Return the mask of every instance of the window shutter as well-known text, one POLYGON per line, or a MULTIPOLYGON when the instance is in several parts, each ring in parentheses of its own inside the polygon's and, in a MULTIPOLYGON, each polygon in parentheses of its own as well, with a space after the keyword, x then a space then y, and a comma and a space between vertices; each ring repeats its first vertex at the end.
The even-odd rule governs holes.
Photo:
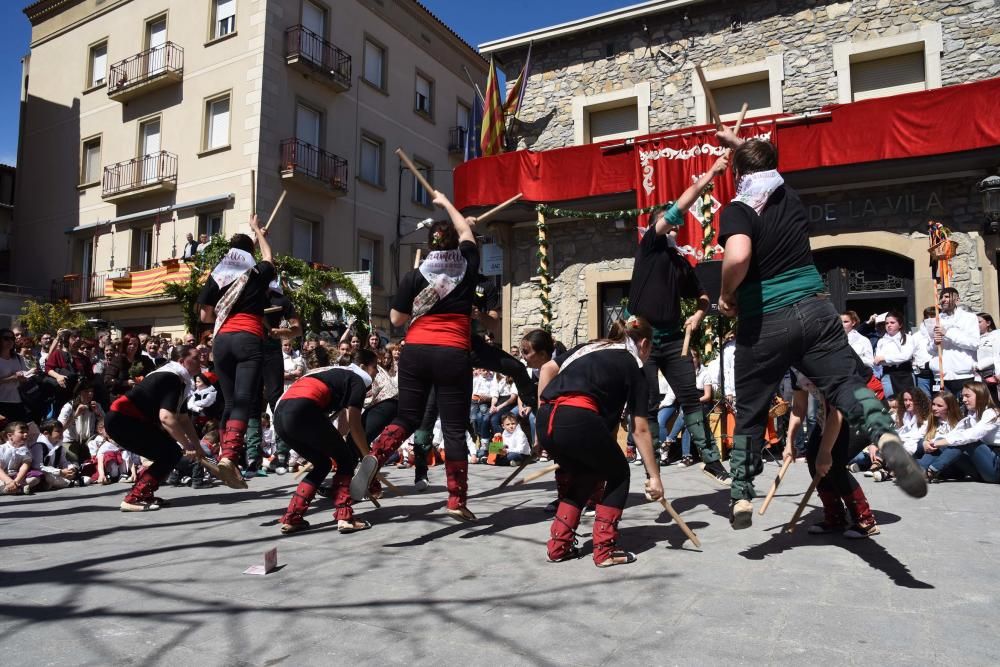
POLYGON ((766 77, 758 80, 730 85, 712 86, 712 92, 720 116, 726 121, 728 115, 738 115, 745 101, 748 105, 748 113, 765 114, 771 112, 770 88, 769 79, 766 77))
POLYGON ((382 78, 383 66, 383 52, 381 48, 366 40, 364 50, 364 75, 365 79, 379 87, 384 87, 382 78))
POLYGON ((915 52, 851 63, 851 85, 854 100, 858 100, 922 90, 926 89, 924 63, 924 51, 915 52))
POLYGON ((95 86, 103 84, 105 80, 107 71, 107 45, 105 44, 94 48, 92 54, 92 79, 91 84, 95 86))
POLYGON ((591 142, 596 143, 607 139, 620 138, 624 135, 638 131, 638 104, 634 102, 626 106, 603 110, 591 111, 589 115, 591 142))
POLYGON ((209 143, 208 148, 216 148, 228 144, 229 138, 230 108, 230 103, 229 98, 214 101, 211 104, 211 115, 209 133, 209 143))

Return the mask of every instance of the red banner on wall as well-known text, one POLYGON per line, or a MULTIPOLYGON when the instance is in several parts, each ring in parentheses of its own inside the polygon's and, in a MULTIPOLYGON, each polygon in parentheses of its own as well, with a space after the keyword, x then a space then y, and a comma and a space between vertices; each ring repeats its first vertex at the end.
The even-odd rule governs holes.
MULTIPOLYGON (((641 208, 673 201, 703 174, 708 171, 725 149, 719 145, 713 129, 700 131, 681 136, 654 140, 637 146, 636 155, 637 207, 641 208)), ((687 212, 685 225, 678 230, 677 242, 680 249, 694 264, 703 259, 703 247, 702 206, 699 200, 687 212)), ((718 235, 718 211, 736 195, 731 170, 715 179, 712 193, 714 218, 712 227, 718 235)), ((772 140, 776 137, 774 122, 753 126, 740 133, 744 139, 756 137, 772 140)), ((651 222, 651 215, 639 218, 639 238, 651 222)), ((722 247, 716 247, 717 259, 722 247)))

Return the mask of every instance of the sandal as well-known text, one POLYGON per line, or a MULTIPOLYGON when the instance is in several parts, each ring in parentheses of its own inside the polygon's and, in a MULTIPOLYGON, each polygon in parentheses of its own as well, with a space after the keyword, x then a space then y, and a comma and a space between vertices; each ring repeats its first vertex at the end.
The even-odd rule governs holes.
POLYGON ((281 524, 281 533, 286 535, 307 530, 312 526, 306 521, 304 520, 299 523, 293 524, 281 524))
POLYGON ((338 523, 338 530, 342 535, 369 529, 371 528, 370 522, 364 520, 358 521, 352 521, 340 520, 338 523))
POLYGON ((123 500, 120 505, 120 511, 125 512, 142 512, 160 510, 160 505, 155 502, 150 502, 130 503, 123 500))
POLYGON ((454 518, 462 522, 473 522, 477 520, 477 518, 466 506, 462 506, 455 509, 448 508, 447 513, 454 518))
POLYGON ((634 553, 618 549, 616 549, 604 560, 599 563, 595 563, 596 566, 602 568, 611 567, 616 565, 629 564, 634 562, 638 559, 634 553))

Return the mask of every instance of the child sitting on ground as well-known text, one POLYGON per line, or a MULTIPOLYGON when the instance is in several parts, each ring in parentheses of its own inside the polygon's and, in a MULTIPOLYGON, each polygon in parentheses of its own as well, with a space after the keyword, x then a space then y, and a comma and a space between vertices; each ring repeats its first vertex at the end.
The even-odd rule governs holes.
POLYGON ((108 484, 120 481, 124 483, 134 482, 136 473, 139 466, 139 457, 132 453, 123 449, 108 436, 104 426, 103 418, 97 422, 97 435, 92 442, 96 450, 94 456, 97 468, 91 481, 101 484, 108 484))
POLYGON ((39 472, 42 480, 37 487, 40 490, 52 490, 65 488, 79 482, 81 486, 89 482, 89 478, 83 478, 79 472, 79 467, 70 463, 66 455, 66 451, 62 444, 63 430, 61 423, 56 420, 48 420, 41 423, 39 435, 31 448, 32 456, 32 470, 39 472))
POLYGON ((531 456, 531 447, 524 433, 519 427, 518 421, 513 413, 506 413, 502 419, 503 432, 496 434, 502 437, 503 448, 495 460, 495 465, 517 465, 531 456))
POLYGON ((28 429, 26 424, 22 422, 11 422, 5 429, 4 434, 6 441, 0 447, 0 481, 2 493, 8 495, 22 493, 31 495, 34 487, 40 483, 42 478, 38 476, 29 477, 28 473, 31 469, 32 459, 31 453, 27 446, 28 436, 28 429))

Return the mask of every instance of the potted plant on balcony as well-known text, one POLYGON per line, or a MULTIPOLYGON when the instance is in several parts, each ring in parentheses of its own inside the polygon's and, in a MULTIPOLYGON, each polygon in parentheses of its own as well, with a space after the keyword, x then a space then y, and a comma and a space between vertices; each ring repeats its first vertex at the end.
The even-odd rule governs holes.
POLYGON ((170 269, 176 269, 180 263, 180 258, 172 257, 161 260, 161 266, 170 269))

